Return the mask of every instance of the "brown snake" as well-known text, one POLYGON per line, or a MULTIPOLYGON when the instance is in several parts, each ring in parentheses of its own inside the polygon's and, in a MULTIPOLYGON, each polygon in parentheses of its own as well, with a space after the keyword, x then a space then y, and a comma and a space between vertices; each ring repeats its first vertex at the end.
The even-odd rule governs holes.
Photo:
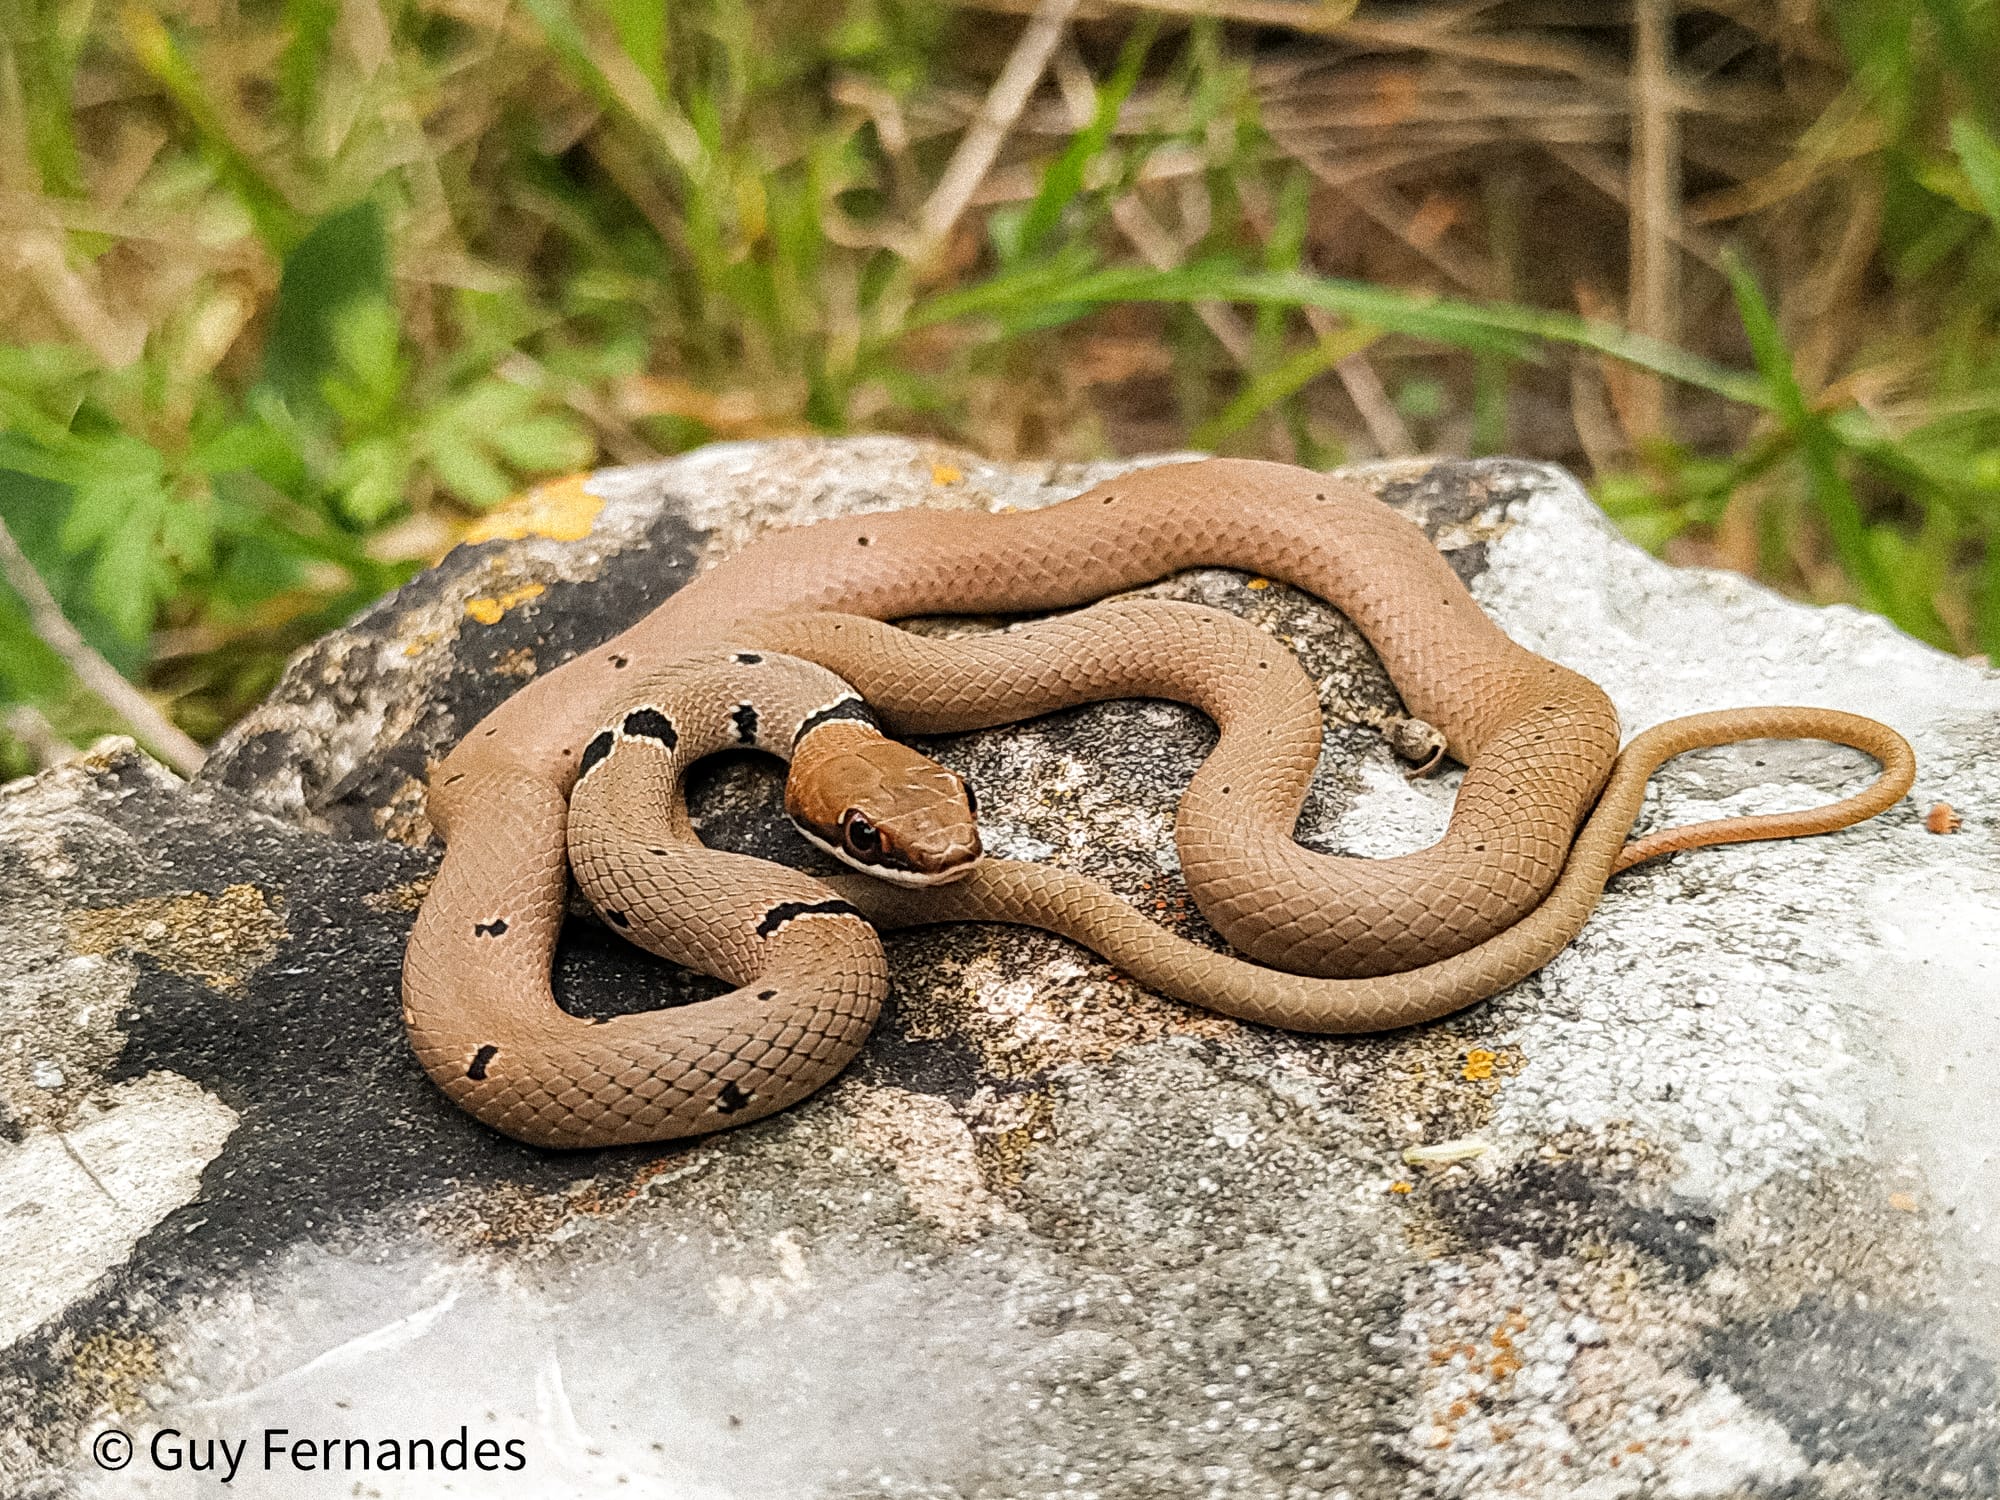
POLYGON ((1137 471, 1041 511, 995 514, 914 510, 843 518, 770 534, 704 573, 623 634, 526 687, 479 724, 431 776, 430 813, 448 848, 411 938, 404 969, 404 1015, 418 1058, 446 1094, 490 1126, 540 1146, 590 1146, 692 1135, 758 1118, 808 1095, 844 1068, 870 1032, 888 983, 876 926, 983 919, 1041 926, 1090 947, 1149 989, 1251 1021, 1323 1033, 1383 1030, 1437 1017, 1486 997, 1541 967, 1579 931, 1612 873, 1670 849, 1843 828, 1899 801, 1915 775, 1909 746, 1874 720, 1809 707, 1730 710, 1678 720, 1641 734, 1620 756, 1613 706, 1589 681, 1514 644, 1484 615, 1422 531, 1352 485, 1284 465, 1216 459, 1137 471), (1021 861, 983 859, 959 779, 877 733, 870 710, 899 732, 936 733, 1001 723, 1094 699, 1132 695, 1186 701, 1215 719, 1220 739, 1184 795, 1175 834, 1190 893, 1219 932, 1266 967, 1176 938, 1087 877, 1021 861), (1247 622, 1192 606, 1131 599, 972 640, 930 641, 877 623, 918 614, 1018 612, 1072 607, 1201 564, 1251 569, 1310 590, 1345 611, 1376 649, 1407 704, 1467 767, 1445 839, 1431 849, 1385 861, 1318 856, 1290 838, 1321 738, 1317 694, 1288 652, 1247 622), (1866 751, 1884 767, 1868 790, 1821 809, 1695 825, 1626 844, 1651 771, 1681 750, 1759 737, 1823 738, 1866 751), (787 808, 815 842, 892 879, 820 878, 698 845, 680 798, 680 776, 702 754, 745 743, 794 757, 787 808), (570 865, 607 922, 648 947, 739 986, 711 1002, 591 1022, 555 1006, 549 974, 570 865))

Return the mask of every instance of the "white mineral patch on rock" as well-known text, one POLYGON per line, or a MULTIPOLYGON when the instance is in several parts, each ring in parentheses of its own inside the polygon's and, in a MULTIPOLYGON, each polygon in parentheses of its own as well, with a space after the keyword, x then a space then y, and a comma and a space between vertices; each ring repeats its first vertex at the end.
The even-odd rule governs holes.
POLYGON ((593 1254, 540 1268, 410 1249, 341 1255, 306 1249, 176 1328, 157 1403, 140 1422, 127 1418, 143 1456, 121 1474, 75 1470, 76 1494, 110 1500, 216 1495, 218 1474, 159 1471, 143 1453, 157 1432, 173 1429, 176 1444, 251 1441, 234 1492, 491 1496, 559 1500, 616 1493, 690 1500, 781 1500, 845 1492, 852 1477, 882 1469, 916 1486, 969 1463, 1002 1398, 1003 1373, 1029 1350, 1005 1309, 873 1253, 806 1244, 798 1231, 781 1232, 726 1259, 734 1269, 719 1277, 714 1253, 599 1225, 593 1254), (379 1471, 381 1439, 453 1439, 464 1425, 469 1441, 501 1444, 492 1470, 401 1474, 379 1471), (301 1439, 347 1438, 370 1439, 369 1468, 299 1473, 286 1455, 265 1469, 261 1434, 284 1428, 279 1448, 301 1439), (525 1466, 510 1473, 504 1443, 517 1441, 525 1466))
MULTIPOLYGON (((1546 1008, 1520 1011, 1528 1074, 1504 1093, 1501 1120, 1542 1133, 1551 1119, 1635 1121, 1656 1138, 1683 1142, 1682 1191, 1701 1200, 1753 1187, 1767 1175, 1857 1148, 1872 1104, 1853 1055, 1892 1031, 1908 1038, 1909 1011, 1880 980, 1863 981, 1890 941, 1881 917, 1911 888, 1929 891, 1944 922, 1963 933, 1982 904, 1974 892, 1943 887, 1981 836, 1935 837, 1913 818, 1889 816, 1835 836, 1703 850, 1618 879, 1579 941, 1545 971, 1546 1008)), ((1617 703, 1628 736, 1669 717, 1730 706, 1800 702, 1877 716, 1905 733, 1919 752, 1918 807, 1947 796, 1977 807, 1978 796, 1944 751, 1969 713, 2000 713, 2000 679, 1942 656, 1859 611, 1802 607, 1728 574, 1667 568, 1622 542, 1573 485, 1552 484, 1517 511, 1519 523, 1497 540, 1475 594, 1515 638, 1593 677, 1617 703)), ((1658 774, 1647 820, 1661 825, 1823 802, 1859 787, 1871 767, 1864 757, 1832 746, 1764 743, 1682 758, 1658 774)), ((2000 979, 1955 947, 1938 956, 1961 966, 1951 1002, 1959 1044, 2000 1024, 2000 979)), ((1935 1090, 1909 1102, 1961 1152, 1960 1109, 1935 1090)), ((1962 1164, 1977 1173, 2000 1171, 1990 1140, 1962 1164)))
POLYGON ((237 1122, 237 1114, 190 1081, 171 1073, 156 1073, 110 1086, 101 1104, 85 1108, 66 1129, 37 1128, 18 1143, 0 1144, 0 1283, 8 1292, 0 1302, 0 1345, 8 1345, 59 1312, 126 1257, 141 1236, 196 1195, 204 1169, 216 1157, 237 1122))

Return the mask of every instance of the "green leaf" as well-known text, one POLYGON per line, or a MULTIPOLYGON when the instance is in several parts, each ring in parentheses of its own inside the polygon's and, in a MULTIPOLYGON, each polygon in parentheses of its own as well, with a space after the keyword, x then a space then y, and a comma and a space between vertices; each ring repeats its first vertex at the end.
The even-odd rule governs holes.
POLYGON ((312 406, 322 400, 322 382, 337 370, 338 331, 344 314, 360 302, 391 306, 386 237, 380 209, 373 200, 365 200, 319 221, 285 258, 264 363, 264 376, 296 407, 312 406))
POLYGON ((657 93, 665 94, 668 86, 666 67, 667 32, 667 5, 661 0, 602 0, 621 48, 649 80, 657 93))
POLYGON ((391 437, 372 437, 348 446, 333 477, 341 513, 362 528, 375 527, 403 504, 410 468, 410 457, 403 444, 391 437))
POLYGON ((335 368, 320 381, 320 393, 325 405, 339 416, 351 435, 410 416, 400 408, 411 371, 401 352, 401 331, 393 308, 386 301, 370 297, 348 304, 332 322, 335 368))
POLYGON ((1969 117, 1961 116, 1951 120, 1950 133, 1953 147, 1971 185, 1980 207, 1995 226, 2000 226, 2000 147, 1982 127, 1969 117))
POLYGON ((455 433, 443 433, 433 438, 428 453, 431 465, 444 485, 461 501, 476 508, 487 508, 508 498, 515 488, 508 476, 474 443, 455 433))
POLYGON ((595 455, 595 443, 591 435, 578 424, 555 414, 529 417, 500 426, 491 433, 493 445, 510 466, 519 471, 530 474, 572 471, 587 467, 595 455))
POLYGON ((1032 265, 919 303, 904 322, 907 330, 972 316, 998 316, 1007 327, 1013 319, 1030 318, 1047 327, 1058 303, 1074 317, 1095 306, 1126 302, 1194 303, 1203 301, 1322 308, 1363 324, 1477 352, 1530 360, 1538 358, 1537 342, 1570 344, 1604 354, 1750 405, 1767 405, 1771 399, 1763 382, 1665 343, 1607 323, 1511 304, 1472 303, 1347 280, 1287 272, 1244 271, 1231 262, 1210 260, 1166 272, 1127 267, 1080 271, 1073 266, 1032 265))

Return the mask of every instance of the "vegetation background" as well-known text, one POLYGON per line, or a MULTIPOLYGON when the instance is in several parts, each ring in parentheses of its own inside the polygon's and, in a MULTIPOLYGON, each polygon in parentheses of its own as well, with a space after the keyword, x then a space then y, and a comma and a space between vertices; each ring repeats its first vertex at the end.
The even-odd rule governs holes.
POLYGON ((934 435, 1002 456, 1076 457, 1188 445, 1325 465, 1382 454, 1511 452, 1570 463, 1632 536, 1676 559, 1744 569, 1808 599, 1856 601, 1945 649, 1992 655, 2000 641, 2000 4, 1993 0, 1361 0, 178 0, 0 0, 0 741, 0 778, 124 727, 183 767, 270 683, 286 655, 444 551, 480 513, 539 476, 674 452, 716 438, 881 429, 934 435))

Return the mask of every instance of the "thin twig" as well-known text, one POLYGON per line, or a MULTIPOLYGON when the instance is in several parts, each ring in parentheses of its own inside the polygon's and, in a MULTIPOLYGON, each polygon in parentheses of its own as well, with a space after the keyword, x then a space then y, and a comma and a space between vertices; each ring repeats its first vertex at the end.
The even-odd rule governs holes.
MULTIPOLYGON (((1670 69, 1675 0, 1639 0, 1634 12, 1632 80, 1632 148, 1628 205, 1630 214, 1628 324, 1635 331, 1670 344, 1677 339, 1677 259, 1672 230, 1680 215, 1678 122, 1670 69)), ((1634 384, 1641 429, 1631 436, 1667 435, 1671 417, 1669 384, 1656 376, 1640 373, 1634 384)))
POLYGON ((27 606, 33 632, 67 663, 81 683, 120 715, 140 739, 150 745, 181 775, 190 776, 201 767, 206 755, 200 745, 166 717, 140 690, 129 682, 77 632, 3 520, 0 520, 0 572, 27 606))
POLYGON ((969 125, 920 214, 916 263, 925 263, 944 245, 990 168, 1053 55, 1080 0, 1041 0, 979 111, 969 125))
MULTIPOLYGON (((1112 204, 1111 219, 1142 258, 1156 270, 1167 270, 1185 262, 1185 251, 1134 195, 1125 195, 1112 204)), ((1193 304, 1193 310, 1234 362, 1247 369, 1252 361, 1252 333, 1237 313, 1224 302, 1204 301, 1193 304)))

